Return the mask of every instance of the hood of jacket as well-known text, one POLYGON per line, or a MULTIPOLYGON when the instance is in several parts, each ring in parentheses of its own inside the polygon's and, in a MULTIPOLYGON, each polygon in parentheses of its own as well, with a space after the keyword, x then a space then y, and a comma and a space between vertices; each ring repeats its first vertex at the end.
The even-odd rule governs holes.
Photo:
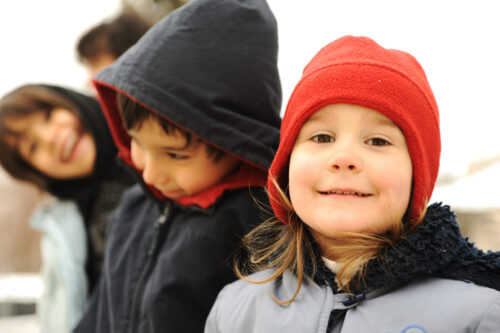
MULTIPOLYGON (((471 282, 484 287, 500 290, 500 252, 489 251, 485 252, 479 249, 466 238, 462 236, 455 214, 451 211, 449 206, 443 206, 440 202, 428 206, 427 212, 421 225, 412 233, 408 235, 386 250, 386 254, 379 259, 371 260, 368 264, 364 281, 366 285, 366 289, 353 288, 356 293, 364 292, 375 289, 391 288, 408 283, 418 278, 429 277, 436 277, 471 282)), ((335 286, 335 276, 324 264, 317 254, 317 271, 315 275, 316 283, 335 286)), ((312 266, 310 262, 306 267, 307 273, 312 274, 312 266)))
MULTIPOLYGON (((130 138, 125 129, 116 102, 116 93, 120 92, 208 143, 242 160, 245 164, 261 173, 265 173, 270 164, 279 139, 281 88, 277 66, 277 26, 274 16, 265 0, 195 0, 171 13, 155 25, 132 47, 115 62, 98 73, 94 81, 112 133, 119 150, 119 156, 128 164, 134 168, 130 155, 130 138)), ((166 200, 160 193, 149 187, 156 196, 166 200)))

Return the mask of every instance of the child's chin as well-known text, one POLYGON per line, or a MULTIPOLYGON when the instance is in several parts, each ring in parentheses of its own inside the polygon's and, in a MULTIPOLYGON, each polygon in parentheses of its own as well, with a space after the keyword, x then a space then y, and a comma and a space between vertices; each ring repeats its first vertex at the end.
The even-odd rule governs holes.
POLYGON ((182 198, 186 196, 185 192, 181 190, 177 190, 173 191, 161 191, 162 194, 166 197, 172 200, 177 200, 182 198))

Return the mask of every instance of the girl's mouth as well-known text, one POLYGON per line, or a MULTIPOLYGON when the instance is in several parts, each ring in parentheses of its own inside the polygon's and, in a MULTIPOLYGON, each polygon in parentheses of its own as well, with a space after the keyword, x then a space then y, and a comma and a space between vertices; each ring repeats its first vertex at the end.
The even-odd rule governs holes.
POLYGON ((363 197, 368 197, 372 196, 372 194, 359 192, 357 191, 345 191, 337 190, 334 190, 330 191, 319 191, 320 194, 325 195, 332 195, 330 194, 337 195, 347 195, 363 197))
POLYGON ((62 157, 62 161, 65 162, 69 161, 79 138, 79 134, 77 132, 73 132, 67 140, 63 148, 61 156, 62 157))

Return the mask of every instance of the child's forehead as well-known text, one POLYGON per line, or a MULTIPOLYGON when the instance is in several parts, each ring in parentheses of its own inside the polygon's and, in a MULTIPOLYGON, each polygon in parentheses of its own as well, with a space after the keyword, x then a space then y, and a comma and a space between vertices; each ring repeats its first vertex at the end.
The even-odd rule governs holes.
POLYGON ((345 118, 341 115, 347 114, 349 115, 354 113, 359 115, 364 121, 379 125, 385 126, 398 127, 396 123, 379 111, 357 105, 349 104, 340 104, 331 104, 317 110, 308 118, 304 124, 322 123, 328 121, 342 122, 345 118))
POLYGON ((2 120, 2 128, 7 131, 13 133, 21 134, 29 128, 32 122, 36 121, 39 118, 44 116, 43 111, 37 111, 39 112, 27 113, 29 114, 9 115, 5 116, 2 120))
POLYGON ((137 142, 151 146, 155 146, 163 149, 176 150, 180 151, 194 149, 199 146, 200 142, 194 138, 188 139, 181 131, 171 127, 168 131, 164 129, 158 121, 154 118, 150 118, 145 120, 139 125, 127 131, 129 135, 137 142))

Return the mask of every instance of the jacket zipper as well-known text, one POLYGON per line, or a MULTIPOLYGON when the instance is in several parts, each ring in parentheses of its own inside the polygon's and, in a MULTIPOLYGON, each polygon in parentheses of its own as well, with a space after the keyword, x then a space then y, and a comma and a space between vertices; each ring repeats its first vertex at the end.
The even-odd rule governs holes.
POLYGON ((147 278, 152 270, 158 253, 157 249, 159 245, 159 239, 162 231, 169 216, 171 203, 167 203, 162 214, 158 218, 155 224, 153 234, 152 242, 147 254, 147 258, 146 263, 143 267, 134 293, 130 310, 130 317, 129 326, 127 332, 129 333, 133 333, 134 326, 136 321, 139 320, 140 310, 140 306, 142 303, 143 292, 146 284, 147 278))

